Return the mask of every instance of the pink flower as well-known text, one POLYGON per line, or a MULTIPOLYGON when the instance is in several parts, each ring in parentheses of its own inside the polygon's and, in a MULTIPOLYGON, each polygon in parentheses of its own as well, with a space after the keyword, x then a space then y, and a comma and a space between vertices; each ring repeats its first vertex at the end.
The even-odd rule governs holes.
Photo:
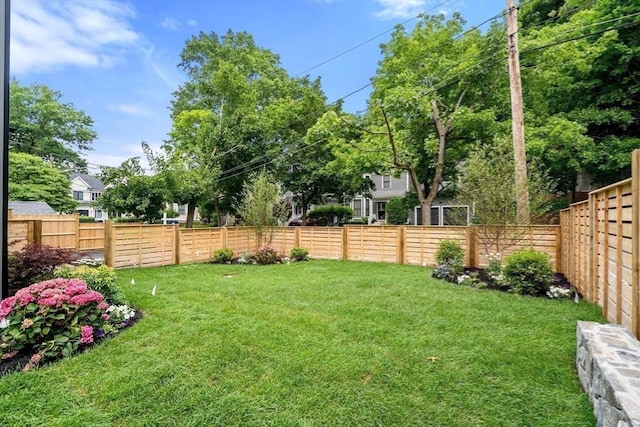
POLYGON ((96 291, 92 290, 87 290, 85 293, 73 296, 70 300, 72 304, 83 305, 88 304, 92 302, 96 302, 99 303, 103 302, 103 298, 102 294, 96 291))
POLYGON ((30 364, 33 365, 37 365, 40 363, 42 355, 39 353, 35 353, 37 354, 33 354, 30 359, 30 364))
POLYGON ((109 315, 105 313, 106 314, 104 314, 101 316, 102 320, 106 321, 109 320, 110 316, 109 315))
POLYGON ((38 304, 43 305, 50 307, 60 307, 63 303, 71 301, 68 295, 65 295, 59 292, 55 292, 55 289, 48 289, 43 291, 37 301, 38 304))
POLYGON ((80 343, 87 344, 93 343, 93 327, 89 325, 82 326, 80 343))
POLYGON ((98 304, 97 308, 100 310, 106 310, 109 306, 106 302, 102 302, 98 304))
POLYGON ((4 317, 11 313, 12 310, 15 305, 16 301, 17 300, 15 296, 6 298, 0 302, 0 317, 4 317))
POLYGON ((23 289, 22 289, 16 293, 16 297, 19 305, 23 307, 30 303, 35 301, 36 300, 34 296, 30 293, 29 292, 25 292, 21 293, 20 291, 25 290, 23 289))
POLYGON ((85 282, 81 280, 77 280, 79 281, 70 281, 66 287, 64 291, 64 293, 70 296, 72 296, 84 293, 87 289, 87 286, 85 282))

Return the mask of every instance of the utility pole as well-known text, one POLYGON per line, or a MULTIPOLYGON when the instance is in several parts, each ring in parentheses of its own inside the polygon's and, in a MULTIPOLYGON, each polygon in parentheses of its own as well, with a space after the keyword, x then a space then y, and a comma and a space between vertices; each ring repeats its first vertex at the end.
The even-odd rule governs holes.
POLYGON ((512 112, 512 125, 515 177, 516 201, 516 213, 518 225, 529 225, 530 221, 530 214, 527 169, 524 127, 522 92, 519 58, 518 43, 517 10, 515 4, 515 0, 507 0, 508 13, 507 16, 507 27, 509 59, 509 67, 511 102, 512 112))

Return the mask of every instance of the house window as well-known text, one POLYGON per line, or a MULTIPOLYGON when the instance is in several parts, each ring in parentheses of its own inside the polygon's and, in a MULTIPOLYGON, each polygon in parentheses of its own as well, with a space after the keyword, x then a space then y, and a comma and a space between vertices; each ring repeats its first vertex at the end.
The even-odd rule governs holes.
POLYGON ((377 202, 377 219, 380 220, 385 220, 386 218, 386 203, 388 202, 377 202))
POLYGON ((81 191, 73 191, 73 199, 75 200, 82 201, 83 199, 83 192, 81 191))
POLYGON ((91 195, 91 200, 94 201, 98 199, 99 196, 100 198, 101 193, 97 192, 92 192, 91 195))
POLYGON ((356 218, 361 218, 362 216, 362 199, 355 199, 353 202, 353 211, 354 209, 353 217, 356 218))
POLYGON ((365 216, 368 217, 370 216, 370 200, 368 199, 364 199, 365 207, 365 216))
POLYGON ((185 215, 186 211, 186 205, 179 205, 178 210, 178 214, 181 215, 185 215))
POLYGON ((431 221, 430 225, 434 225, 436 226, 440 225, 440 208, 438 207, 431 207, 431 221))
POLYGON ((391 188, 391 176, 389 175, 383 175, 382 178, 382 187, 385 188, 391 188))
POLYGON ((102 210, 96 209, 95 212, 95 219, 97 220, 101 220, 103 216, 103 214, 102 210))
POLYGON ((89 216, 89 211, 87 210, 78 210, 78 214, 82 216, 89 216))

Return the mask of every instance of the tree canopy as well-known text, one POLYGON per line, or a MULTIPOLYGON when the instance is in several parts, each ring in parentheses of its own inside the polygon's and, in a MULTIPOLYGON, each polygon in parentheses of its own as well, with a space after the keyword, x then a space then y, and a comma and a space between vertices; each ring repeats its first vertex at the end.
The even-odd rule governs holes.
POLYGON ((62 94, 43 85, 34 84, 29 86, 20 85, 18 81, 13 79, 10 84, 10 103, 9 114, 10 126, 14 131, 11 136, 9 146, 11 152, 32 154, 47 160, 59 168, 82 172, 86 172, 87 163, 80 155, 84 152, 91 149, 91 144, 97 135, 93 128, 93 119, 83 112, 74 108, 73 104, 61 102, 62 94))
POLYGON ((24 153, 9 153, 8 191, 10 200, 19 201, 42 201, 48 203, 56 212, 65 213, 73 212, 78 204, 71 198, 71 184, 69 177, 55 167, 44 161, 40 157, 24 153))
POLYGON ((138 158, 134 157, 124 162, 118 167, 104 167, 100 175, 100 179, 105 185, 105 190, 96 202, 109 212, 110 216, 121 214, 130 215, 142 221, 154 222, 160 219, 168 194, 167 187, 162 175, 146 176, 138 158))
POLYGON ((256 45, 251 35, 244 32, 236 33, 230 31, 221 37, 214 33, 201 33, 188 41, 181 55, 180 68, 187 73, 188 79, 174 94, 175 98, 172 104, 172 116, 174 124, 170 139, 165 145, 165 150, 175 156, 186 157, 201 173, 201 182, 204 187, 215 185, 215 189, 197 190, 203 192, 211 192, 226 210, 232 210, 235 198, 239 195, 248 174, 259 167, 266 167, 271 174, 286 169, 284 152, 297 146, 313 123, 325 111, 325 98, 318 81, 311 81, 306 77, 290 77, 281 65, 277 55, 256 45))

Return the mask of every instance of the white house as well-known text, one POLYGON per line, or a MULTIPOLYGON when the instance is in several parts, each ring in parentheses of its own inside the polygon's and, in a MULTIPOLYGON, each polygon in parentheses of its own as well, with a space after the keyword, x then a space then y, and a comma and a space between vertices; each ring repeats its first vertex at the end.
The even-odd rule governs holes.
POLYGON ((71 177, 71 184, 72 198, 78 202, 79 204, 77 211, 80 215, 89 216, 93 218, 97 221, 103 221, 108 219, 107 212, 97 206, 92 205, 95 200, 103 193, 105 187, 98 178, 82 174, 73 174, 71 177))

